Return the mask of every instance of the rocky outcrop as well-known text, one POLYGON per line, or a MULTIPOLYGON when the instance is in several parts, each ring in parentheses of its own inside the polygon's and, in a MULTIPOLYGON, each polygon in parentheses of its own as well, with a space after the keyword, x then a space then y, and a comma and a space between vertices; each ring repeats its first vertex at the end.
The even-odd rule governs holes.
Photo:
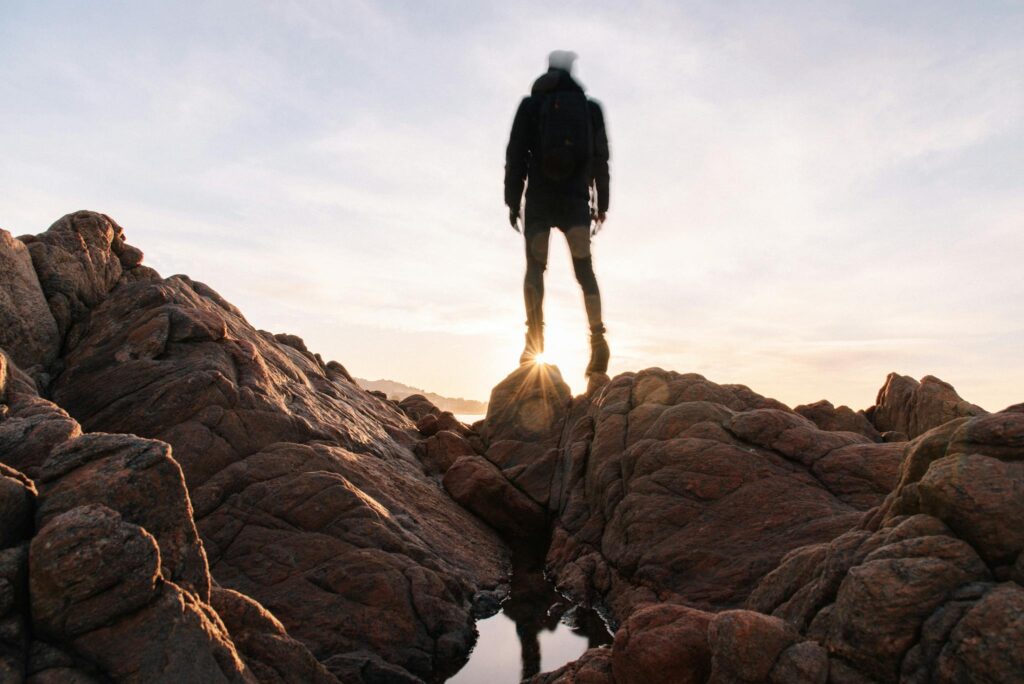
MULTIPOLYGON (((13 454, 36 466, 34 480, 0 463, 0 531, 0 632, 0 666, 5 682, 81 682, 278 681, 255 675, 247 660, 260 661, 251 650, 240 653, 210 602, 211 583, 204 550, 196 531, 182 473, 167 444, 130 435, 82 434, 77 423, 44 399, 32 394, 28 382, 0 382, 3 411, 0 435, 28 434, 23 445, 12 439, 7 444, 19 447, 13 454), (42 419, 35 428, 48 438, 39 440, 20 428, 37 417, 42 419), (71 424, 71 429, 46 431, 51 422, 71 424)), ((316 661, 306 647, 290 639, 293 660, 316 661)), ((9 365, 0 378, 7 381, 18 372, 9 365)))
POLYGON ((67 328, 62 370, 51 383, 52 398, 89 432, 128 433, 168 443, 182 472, 214 582, 257 599, 300 641, 340 676, 357 681, 367 668, 390 667, 422 679, 457 668, 473 639, 471 612, 475 593, 495 589, 503 580, 506 549, 494 533, 450 499, 438 482, 428 476, 410 449, 419 438, 411 422, 389 402, 370 396, 310 351, 294 336, 276 336, 253 329, 239 312, 208 287, 184 277, 124 279, 119 274, 126 248, 120 245, 113 224, 94 216, 69 218, 30 245, 54 312, 67 328), (84 244, 77 258, 71 258, 68 245, 79 236, 84 244))
POLYGON ((875 442, 883 441, 881 434, 876 430, 863 411, 854 411, 846 406, 835 407, 832 403, 826 400, 821 400, 811 404, 796 406, 794 411, 815 423, 822 430, 832 431, 851 432, 863 435, 875 442))
POLYGON ((39 574, 40 638, 25 647, 39 657, 18 656, 22 673, 39 677, 55 668, 82 676, 132 681, 132 666, 152 679, 296 681, 418 681, 456 670, 473 641, 472 608, 478 591, 497 592, 505 580, 507 551, 493 531, 455 503, 410 450, 422 438, 397 408, 360 390, 337 362, 325 363, 297 338, 255 331, 236 309, 207 287, 181 276, 164 280, 141 264, 141 252, 123 243, 123 231, 105 216, 80 211, 61 220, 41 236, 24 238, 64 348, 41 386, 4 361, 0 459, 32 475, 42 492, 32 512, 35 537, 64 544, 69 554, 48 557, 40 545, 39 573, 89 554, 102 556, 121 543, 139 549, 106 570, 139 580, 97 604, 105 626, 92 629, 91 603, 82 607, 58 575, 39 574), (115 664, 104 650, 134 630, 157 643, 174 645, 166 630, 182 629, 222 672, 175 669, 179 653, 162 653, 167 671, 147 669, 155 651, 115 664), (87 625, 73 633, 62 628, 70 619, 87 625), (50 601, 75 615, 42 610, 50 601), (213 604, 231 614, 226 628, 213 604), (37 395, 37 386, 48 390, 56 404, 37 395))
POLYGON ((1024 591, 1014 570, 1024 548, 1024 539, 1016 531, 1024 484, 1024 413, 1007 412, 953 421, 922 435, 908 446, 897 488, 862 524, 826 545, 801 549, 787 557, 752 593, 748 607, 786 619, 827 650, 833 671, 874 681, 1018 681, 1024 674, 1024 662, 1019 646, 1006 655, 1000 650, 1024 635, 1024 612, 1009 618, 1004 608, 1024 599, 1024 591), (981 619, 991 620, 987 629, 978 628, 981 619), (1000 616, 989 613, 998 600, 1000 616))
POLYGON ((933 376, 925 376, 919 382, 911 377, 890 373, 878 394, 875 405, 864 412, 879 432, 894 432, 901 433, 912 439, 930 430, 957 418, 978 416, 987 413, 984 409, 962 399, 951 385, 933 376))
POLYGON ((28 369, 47 366, 55 360, 60 350, 60 339, 57 326, 41 288, 27 246, 0 228, 0 348, 4 348, 19 366, 28 369))
POLYGON ((712 610, 742 605, 753 586, 790 551, 806 544, 830 540, 854 526, 868 507, 879 504, 895 483, 902 446, 875 443, 856 433, 824 431, 776 401, 758 395, 744 386, 719 386, 698 375, 681 375, 656 369, 620 376, 589 397, 572 400, 556 372, 547 367, 516 371, 495 390, 481 434, 487 442, 487 456, 517 488, 548 509, 555 522, 548 562, 561 587, 586 602, 606 605, 615 616, 628 616, 641 603, 670 600, 712 610), (531 403, 516 402, 515 397, 532 397, 531 403))
POLYGON ((1024 514, 1024 408, 987 414, 940 381, 889 376, 874 407, 860 413, 822 401, 792 410, 741 385, 719 385, 699 376, 655 369, 593 379, 585 395, 573 398, 554 366, 523 365, 494 389, 485 422, 468 427, 419 396, 397 403, 361 390, 339 362, 325 362, 296 336, 254 330, 238 310, 208 287, 183 276, 160 279, 110 218, 77 211, 40 236, 15 239, 0 232, 0 322, 13 321, 0 336, 0 474, 0 680, 16 682, 437 682, 458 669, 474 639, 472 620, 508 592, 508 546, 546 551, 547 570, 568 596, 597 608, 616 631, 612 646, 589 649, 579 660, 530 680, 535 684, 658 682, 1008 682, 1024 680, 1024 537, 1016 524, 1024 514))
MULTIPOLYGON (((562 588, 583 600, 605 606, 619 626, 612 649, 593 649, 578 661, 533 682, 835 682, 1018 681, 1024 674, 1024 658, 1019 657, 1024 618, 1013 608, 1022 597, 1024 539, 1013 526, 1024 512, 1024 412, 1015 410, 946 422, 909 443, 878 443, 856 430, 836 430, 817 406, 818 424, 744 388, 716 386, 703 378, 651 370, 625 375, 568 407, 559 399, 551 410, 561 417, 544 439, 558 442, 549 503, 555 529, 547 563, 562 588)), ((490 435, 518 428, 489 424, 481 432, 490 435)))

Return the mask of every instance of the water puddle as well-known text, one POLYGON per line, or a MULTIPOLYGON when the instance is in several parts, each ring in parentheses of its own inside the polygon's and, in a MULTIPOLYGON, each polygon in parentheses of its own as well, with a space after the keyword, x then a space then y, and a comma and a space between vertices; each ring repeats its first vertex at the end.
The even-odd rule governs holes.
POLYGON ((476 623, 479 637, 466 665, 448 680, 446 684, 513 684, 540 672, 552 671, 576 659, 589 648, 611 643, 612 638, 600 616, 594 611, 573 604, 555 590, 554 585, 544 577, 541 561, 537 554, 516 554, 509 597, 497 613, 476 623))

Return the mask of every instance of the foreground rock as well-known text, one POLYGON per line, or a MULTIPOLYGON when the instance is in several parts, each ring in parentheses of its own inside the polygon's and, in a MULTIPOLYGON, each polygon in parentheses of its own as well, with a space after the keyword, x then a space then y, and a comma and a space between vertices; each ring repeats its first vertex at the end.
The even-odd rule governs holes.
MULTIPOLYGON (((506 551, 494 533, 451 500, 437 482, 428 477, 409 448, 418 438, 410 421, 391 403, 374 398, 350 382, 339 364, 326 364, 293 336, 276 336, 254 330, 239 312, 209 288, 184 277, 119 279, 120 256, 104 234, 86 239, 90 263, 104 264, 93 271, 79 269, 80 261, 66 259, 67 233, 62 224, 57 236, 43 235, 30 245, 48 275, 41 278, 62 326, 67 325, 63 371, 52 381, 53 398, 89 431, 128 433, 169 443, 183 472, 214 581, 256 599, 336 674, 353 682, 394 668, 405 677, 429 678, 457 667, 473 639, 471 608, 476 592, 494 589, 502 582, 506 551), (74 273, 74 287, 57 286, 62 265, 74 273), (99 293, 116 278, 117 284, 101 299, 99 293)), ((71 222, 81 232, 86 222, 80 217, 71 222)))
POLYGON ((0 463, 0 626, 0 667, 4 682, 30 682, 336 681, 306 648, 282 631, 274 635, 275 657, 304 665, 308 679, 276 679, 259 667, 268 654, 251 648, 249 634, 257 627, 231 616, 245 648, 239 650, 211 602, 211 583, 204 549, 196 531, 182 473, 167 444, 130 435, 82 434, 78 425, 50 403, 31 393, 31 383, 9 382, 16 369, 8 365, 0 371, 0 435, 20 432, 26 419, 50 439, 28 439, 14 454, 37 466, 36 482, 0 463), (47 430, 51 422, 62 429, 47 430))
POLYGON ((564 592, 599 609, 617 631, 612 646, 591 649, 575 662, 531 680, 536 684, 655 682, 1010 682, 1024 681, 1024 408, 987 415, 938 379, 889 376, 873 408, 859 413, 824 401, 792 410, 747 388, 657 369, 593 379, 586 395, 573 398, 554 367, 522 366, 494 389, 487 419, 471 429, 419 397, 397 404, 359 390, 341 363, 324 361, 295 336, 259 332, 210 288, 182 276, 160 279, 107 216, 77 211, 42 235, 19 240, 0 234, 0 321, 9 321, 0 366, 0 680, 16 682, 440 682, 458 667, 473 640, 472 611, 503 595, 507 578, 506 543, 547 549, 547 568, 564 592))
POLYGON ((712 610, 742 605, 752 588, 790 551, 806 544, 830 540, 854 526, 868 507, 879 504, 895 484, 902 446, 876 443, 857 433, 824 431, 776 401, 761 396, 742 386, 719 386, 697 375, 681 375, 656 369, 619 376, 590 397, 571 400, 556 370, 535 368, 528 373, 520 369, 495 390, 482 433, 488 441, 487 457, 503 470, 509 481, 547 508, 556 521, 548 561, 561 587, 584 601, 608 607, 614 616, 628 616, 641 602, 676 601, 712 610), (503 396, 540 397, 516 414, 503 396), (520 446, 524 443, 542 445, 541 449, 520 446))
MULTIPOLYGON (((612 649, 595 649, 559 671, 536 677, 534 683, 825 682, 1012 682, 1024 680, 1023 537, 1018 530, 1024 499, 1024 410, 955 418, 907 443, 876 443, 860 432, 821 428, 783 406, 740 387, 717 386, 698 376, 651 370, 620 376, 591 397, 552 407, 562 417, 546 437, 558 443, 549 513, 556 519, 548 563, 561 586, 583 600, 604 606, 619 626, 612 649)), ((484 425, 484 434, 514 431, 516 426, 484 425)))
MULTIPOLYGON (((420 436, 399 409, 360 390, 337 362, 324 363, 295 337, 254 331, 237 310, 207 287, 181 276, 164 280, 141 264, 141 252, 123 243, 123 231, 105 216, 80 211, 61 220, 43 235, 25 239, 65 354, 41 371, 42 385, 5 362, 0 423, 0 459, 33 476, 43 489, 31 525, 48 540, 66 538, 67 555, 47 556, 40 545, 39 572, 130 542, 140 549, 109 572, 139 578, 97 610, 113 631, 101 632, 85 617, 85 628, 68 631, 65 613, 40 610, 38 632, 45 640, 19 645, 15 666, 28 676, 65 670, 81 677, 132 681, 131 667, 156 681, 177 675, 179 681, 259 680, 267 681, 428 681, 457 669, 474 638, 471 615, 476 593, 498 591, 505 580, 506 549, 492 530, 452 501, 409 450, 420 436), (140 649, 139 662, 113 663, 104 652, 135 631, 166 649, 176 642, 161 629, 176 629, 165 612, 175 605, 198 650, 203 638, 221 674, 179 669, 178 653, 164 653, 168 671, 149 669, 158 655, 140 649), (137 620, 122 634, 118 614, 137 620), (74 523, 84 507, 90 511, 89 525, 74 523), (37 395, 37 387, 47 388, 59 406, 37 395), (230 619, 220 621, 216 604, 230 619)), ((41 574, 33 602, 91 615, 93 603, 80 611, 57 575, 41 574)))
POLYGON ((28 248, 19 240, 14 238, 6 231, 0 229, 0 348, 6 349, 16 363, 26 369, 46 367, 55 360, 60 349, 60 340, 56 322, 51 314, 34 268, 28 248))

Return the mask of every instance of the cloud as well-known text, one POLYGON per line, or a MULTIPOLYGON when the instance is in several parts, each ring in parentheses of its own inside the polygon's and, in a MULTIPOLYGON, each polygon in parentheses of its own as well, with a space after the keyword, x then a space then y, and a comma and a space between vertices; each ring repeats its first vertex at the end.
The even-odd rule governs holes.
MULTIPOLYGON (((964 395, 984 404, 1024 370, 1004 331, 1024 313, 1024 283, 1017 275, 1024 239, 1020 173, 1023 169, 1024 12, 1008 6, 937 3, 927 11, 869 3, 592 3, 434 3, 431 7, 299 1, 178 6, 36 3, 17 6, 3 30, 0 135, 5 154, 0 220, 17 232, 39 232, 65 211, 93 207, 114 215, 160 271, 189 273, 220 290, 261 327, 297 332, 327 356, 449 394, 481 397, 515 362, 521 331, 522 245, 505 223, 501 187, 504 146, 514 110, 553 47, 579 51, 580 78, 605 105, 612 147, 612 211, 594 252, 618 371, 653 365, 704 372, 794 401, 828 397, 865 406, 889 369, 967 377, 964 395), (465 372, 449 355, 472 356, 483 359, 465 372)), ((555 234, 548 277, 548 322, 567 354, 565 376, 580 376, 588 354, 582 309, 566 252, 555 234)))

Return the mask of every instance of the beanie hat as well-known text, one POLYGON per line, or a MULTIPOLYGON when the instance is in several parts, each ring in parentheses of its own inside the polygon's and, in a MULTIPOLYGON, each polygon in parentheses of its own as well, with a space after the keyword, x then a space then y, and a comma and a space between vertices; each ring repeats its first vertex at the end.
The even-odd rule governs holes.
POLYGON ((563 70, 567 72, 571 72, 574 63, 578 56, 577 54, 571 51, 559 50, 555 50, 550 53, 548 59, 549 67, 563 70))

